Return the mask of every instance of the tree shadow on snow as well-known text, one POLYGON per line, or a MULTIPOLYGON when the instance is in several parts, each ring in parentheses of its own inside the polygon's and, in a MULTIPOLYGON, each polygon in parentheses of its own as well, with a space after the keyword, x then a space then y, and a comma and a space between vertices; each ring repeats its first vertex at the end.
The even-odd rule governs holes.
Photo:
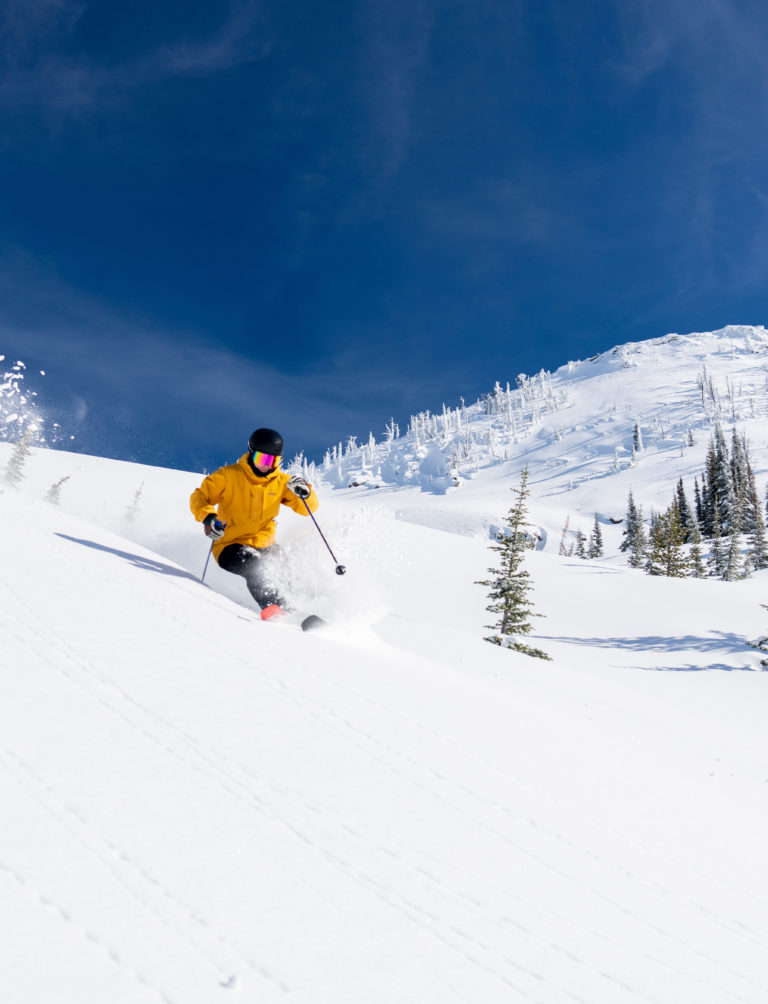
POLYGON ((129 562, 136 567, 146 570, 175 577, 184 578, 199 582, 199 578, 187 571, 164 563, 155 559, 124 551, 97 543, 93 541, 77 538, 61 533, 56 533, 56 536, 68 541, 96 550, 112 554, 129 562))
POLYGON ((704 666, 688 664, 689 665, 673 666, 637 667, 646 671, 657 672, 708 672, 712 671, 729 672, 759 672, 761 667, 739 666, 720 664, 713 664, 704 666))
MULTIPOLYGON (((705 637, 696 635, 676 636, 597 637, 590 638, 536 635, 540 639, 598 648, 606 648, 626 651, 679 653, 688 650, 722 655, 724 651, 739 655, 745 655, 753 651, 742 636, 729 632, 716 631, 705 637)), ((751 666, 737 666, 720 663, 714 663, 709 665, 699 665, 687 664, 679 666, 646 666, 638 667, 647 671, 666 672, 743 671, 755 672, 751 666)))

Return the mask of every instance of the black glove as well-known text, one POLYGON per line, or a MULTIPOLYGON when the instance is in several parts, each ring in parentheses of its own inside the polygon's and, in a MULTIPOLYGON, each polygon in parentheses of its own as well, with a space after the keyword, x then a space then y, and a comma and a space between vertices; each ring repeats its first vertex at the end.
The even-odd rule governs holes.
POLYGON ((311 488, 304 478, 297 475, 292 476, 287 484, 287 488, 293 492, 298 498, 305 499, 309 497, 311 493, 311 488))
POLYGON ((219 540, 224 534, 226 523, 219 521, 215 513, 210 513, 205 518, 203 522, 204 531, 207 536, 214 541, 219 540))

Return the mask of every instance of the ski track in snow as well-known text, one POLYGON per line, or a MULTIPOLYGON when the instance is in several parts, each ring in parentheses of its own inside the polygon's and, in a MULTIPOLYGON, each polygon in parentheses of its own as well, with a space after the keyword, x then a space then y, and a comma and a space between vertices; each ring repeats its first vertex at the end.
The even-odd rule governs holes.
MULTIPOLYGON (((433 798, 443 803, 451 810, 467 816, 472 821, 512 847, 516 852, 531 858, 535 863, 553 871, 565 881, 572 882, 571 874, 512 840, 497 829, 468 812, 458 803, 443 795, 433 787, 413 780, 423 769, 424 765, 357 727, 349 720, 340 718, 332 708, 315 704, 310 707, 305 696, 281 680, 277 683, 282 694, 286 694, 300 710, 308 711, 314 719, 354 745, 359 750, 376 760, 406 783, 415 784, 433 798), (380 749, 397 761, 397 765, 377 753, 380 749), (376 749, 372 754, 370 747, 376 749)), ((680 901, 670 890, 658 885, 649 885, 618 864, 604 861, 587 848, 576 845, 561 834, 545 828, 530 818, 518 817, 505 803, 480 800, 485 807, 502 812, 516 823, 521 823, 571 851, 584 856, 600 866, 608 868, 615 873, 611 886, 620 878, 639 883, 651 893, 660 895, 685 910, 693 910, 726 932, 736 925, 722 923, 720 919, 700 903, 680 901)), ((711 966, 713 960, 667 930, 651 924, 652 930, 663 937, 677 942, 681 947, 711 966)), ((453 784, 462 796, 466 796, 471 800, 478 800, 479 796, 466 786, 460 785, 432 767, 428 774, 442 785, 453 784)), ((605 895, 589 886, 576 883, 588 894, 596 896, 608 906, 628 916, 633 917, 614 897, 605 895)), ((228 656, 230 660, 243 662, 251 670, 253 665, 219 644, 217 648, 228 656)), ((674 970, 704 988, 709 985, 688 970, 674 970)), ((532 973, 507 957, 505 961, 515 969, 519 969, 543 981, 543 973, 532 973)), ((714 959, 714 965, 722 968, 739 980, 744 979, 740 973, 714 959)), ((466 931, 458 930, 454 932, 471 944, 475 939, 466 931)), ((757 947, 761 945, 757 932, 746 929, 757 947)), ((259 673, 260 678, 272 686, 275 682, 264 673, 259 673)), ((391 855, 391 848, 374 845, 379 852, 391 855)), ((191 622, 180 622, 185 631, 194 631, 191 622)), ((369 876, 363 878, 375 891, 376 883, 369 876)), ((195 632, 202 642, 211 644, 205 635, 195 632)), ((603 978, 622 983, 604 972, 603 978)), ((658 964, 658 960, 645 956, 645 961, 658 964)), ((356 698, 361 696, 347 689, 347 694, 356 698)), ((442 743, 446 742, 445 737, 432 735, 442 743)), ((311 845, 311 840, 301 834, 297 835, 311 845)), ((768 988, 760 985, 759 990, 768 994, 768 988)), ((420 727, 411 719, 407 725, 420 727)), ((674 862, 678 867, 684 867, 680 860, 674 862)), ((522 904, 532 910, 533 903, 522 904)), ((573 869, 577 874, 581 869, 578 865, 573 869)), ((514 776, 515 783, 520 783, 520 779, 514 776)), ((383 706, 379 704, 376 710, 382 710, 383 706)), ((487 950, 487 945, 477 945, 487 950)), ((317 813, 317 807, 309 807, 317 813)), ((346 827, 347 833, 355 833, 346 827)), ((437 919, 428 915, 432 921, 437 919)), ((284 818, 283 824, 289 825, 284 818)), ((747 998, 737 997, 741 1001, 747 998)), ((401 856, 400 863, 405 863, 401 856)))
MULTIPOLYGON (((97 669, 69 650, 66 640, 52 633, 30 608, 22 606, 19 619, 34 624, 42 655, 47 650, 65 654, 72 667, 118 697, 121 707, 75 678, 48 658, 48 665, 104 704, 107 708, 169 754, 200 769, 200 760, 231 796, 243 800, 258 813, 274 819, 333 866, 359 882, 385 903, 410 921, 427 930, 453 950, 459 950, 468 961, 494 976, 517 993, 530 995, 532 989, 520 987, 507 973, 493 969, 501 962, 507 970, 520 972, 543 985, 546 981, 545 974, 521 965, 511 957, 497 954, 491 946, 472 935, 472 916, 468 917, 466 927, 453 925, 441 930, 440 918, 411 897, 398 899, 370 873, 350 866, 350 860, 317 845, 305 823, 275 812, 273 799, 269 804, 255 794, 254 785, 267 785, 270 795, 296 802, 297 794, 278 787, 239 764, 223 761, 193 738, 136 701, 97 669), (125 706, 140 716, 138 721, 126 713, 125 706), (188 749, 197 755, 199 761, 189 760, 188 749), (180 741, 182 749, 166 737, 180 741), (491 955, 491 961, 483 960, 483 955, 491 955)), ((665 897, 679 907, 694 909, 722 928, 728 929, 700 905, 679 902, 674 893, 660 886, 651 886, 620 865, 602 860, 589 850, 570 841, 561 834, 542 827, 531 818, 519 817, 505 802, 483 800, 475 792, 432 767, 426 771, 428 782, 416 780, 424 771, 423 764, 338 715, 332 707, 313 702, 283 679, 276 680, 254 667, 224 645, 217 643, 218 652, 234 662, 240 662, 299 709, 396 775, 400 782, 418 787, 428 797, 442 803, 453 813, 458 813, 540 867, 546 868, 568 883, 575 883, 583 893, 596 897, 606 906, 634 920, 638 919, 613 896, 608 896, 593 886, 573 880, 573 875, 584 871, 583 863, 578 863, 569 871, 538 853, 534 853, 519 840, 465 808, 466 802, 475 802, 495 815, 502 814, 518 829, 522 827, 534 830, 537 847, 544 836, 556 845, 553 857, 561 861, 563 851, 587 858, 600 867, 613 870, 612 887, 620 879, 640 884, 647 892, 665 897)), ((407 861, 401 850, 397 853, 346 824, 333 820, 342 833, 358 842, 363 841, 378 854, 395 858, 398 869, 411 868, 411 881, 428 881, 431 894, 447 895, 445 879, 407 861)), ((645 963, 670 968, 678 975, 705 989, 708 985, 689 969, 671 967, 648 953, 638 953, 645 963)), ((677 942, 683 950, 702 960, 710 969, 712 961, 692 946, 658 926, 645 921, 655 934, 677 942)), ((453 906, 488 913, 488 907, 475 897, 452 893, 453 906)), ((322 816, 326 826, 331 816, 326 808, 311 803, 301 796, 297 807, 302 812, 322 816)), ((493 924, 512 925, 529 937, 535 937, 529 928, 517 921, 491 914, 488 918, 493 924)), ((600 970, 598 976, 631 994, 637 992, 608 970, 600 970)), ((193 633, 202 644, 211 645, 210 638, 194 628, 194 622, 186 619, 178 622, 186 633, 193 633)), ((147 876, 134 862, 127 861, 139 875, 161 891, 181 911, 179 901, 147 876)), ((546 942, 546 947, 571 960, 574 965, 582 966, 578 959, 554 943, 546 942)), ((536 910, 536 903, 523 901, 513 903, 524 914, 536 910)), ((208 956, 218 974, 231 968, 208 956)), ((128 890, 150 913, 152 908, 135 890, 128 890)), ((420 723, 398 716, 411 729, 422 729, 420 723)), ((582 1000, 586 999, 561 987, 567 999, 582 1000)), ((249 962, 249 968, 270 980, 270 975, 249 962)), ((450 744, 446 736, 432 734, 442 744, 450 744)), ((389 709, 377 702, 374 710, 389 713, 389 709)), ((166 608, 162 617, 177 619, 173 612, 166 608)), ((346 696, 361 697, 346 686, 346 696)), ((721 967, 740 980, 741 975, 726 967, 721 967)), ((19 598, 4 584, 17 604, 21 606, 19 598)), ((116 849, 104 840, 107 850, 114 854, 116 849)), ((71 818, 80 819, 75 810, 69 809, 71 818)), ((516 774, 511 779, 518 785, 522 781, 516 774)), ((117 851, 118 858, 126 862, 125 855, 117 851)), ((171 922, 175 934, 184 936, 171 922)), ((53 815, 62 823, 62 817, 54 811, 53 815)), ((125 887, 125 882, 116 875, 116 880, 125 887)), ((498 764, 484 764, 498 770, 498 764)), ((557 920, 562 923, 567 919, 558 915, 557 920)), ((187 908, 186 915, 197 920, 187 908)), ((749 1000, 736 995, 735 1000, 749 1000)), ((459 747, 464 754, 471 752, 459 747)), ((533 996, 532 1000, 546 999, 533 996)))
MULTIPOLYGON (((105 866, 119 886, 137 901, 141 907, 211 962, 220 977, 230 969, 181 930, 179 919, 191 922, 239 959, 240 964, 276 986, 284 993, 290 993, 290 988, 252 960, 245 957, 174 893, 170 892, 138 863, 99 833, 77 810, 58 796, 48 781, 39 777, 10 750, 0 747, 6 770, 30 797, 37 790, 37 799, 54 820, 105 866), (149 893, 158 894, 174 909, 176 916, 169 919, 162 916, 151 902, 149 893), (35 783, 26 787, 8 766, 9 762, 35 783), (133 873, 131 883, 116 869, 115 861, 133 873), (141 879, 143 893, 134 883, 141 879)), ((65 639, 51 630, 13 591, 5 581, 0 581, 21 615, 18 619, 34 628, 34 649, 47 667, 95 700, 106 710, 167 754, 187 764, 194 770, 200 770, 200 764, 173 745, 173 738, 194 749, 195 741, 134 699, 97 669, 72 651, 65 639), (71 669, 66 669, 47 655, 46 651, 56 651, 68 661, 71 669), (95 680, 106 693, 100 693, 76 677, 78 672, 89 680, 95 680)), ((118 961, 114 952, 109 956, 118 961)), ((205 762, 205 755, 198 753, 205 762)))
POLYGON ((165 1004, 178 1004, 161 992, 151 981, 135 968, 125 962, 114 948, 104 942, 101 937, 78 922, 69 911, 35 888, 24 876, 8 865, 0 861, 0 872, 14 881, 24 893, 32 897, 42 909, 52 912, 63 923, 75 929, 78 934, 107 957, 110 962, 127 974, 144 989, 150 992, 153 999, 159 999, 165 1004))
POLYGON ((265 969, 246 958, 190 906, 169 890, 140 864, 103 835, 83 815, 80 810, 64 801, 51 786, 10 750, 0 747, 4 768, 27 796, 38 803, 62 829, 66 830, 86 851, 100 862, 120 888, 173 934, 188 944, 194 952, 206 958, 219 976, 233 969, 232 963, 212 954, 201 938, 196 938, 182 930, 180 922, 189 922, 192 927, 200 929, 205 938, 216 942, 230 958, 236 958, 236 968, 245 968, 274 984, 285 993, 290 993, 290 988, 276 979, 265 969), (172 917, 163 916, 162 906, 172 910, 172 917), (151 901, 159 898, 160 908, 151 901))

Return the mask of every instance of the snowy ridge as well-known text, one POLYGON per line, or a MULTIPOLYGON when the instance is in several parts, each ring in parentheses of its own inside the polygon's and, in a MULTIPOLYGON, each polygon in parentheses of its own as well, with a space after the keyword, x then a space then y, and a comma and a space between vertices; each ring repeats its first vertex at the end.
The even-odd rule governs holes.
POLYGON ((456 488, 483 469, 508 463, 516 468, 529 463, 533 481, 547 479, 549 495, 572 490, 575 483, 629 469, 634 421, 643 429, 645 445, 657 453, 687 449, 689 431, 703 441, 715 421, 740 424, 762 446, 768 439, 761 431, 768 411, 768 332, 764 327, 733 325, 711 333, 675 334, 643 342, 624 344, 584 361, 568 363, 553 374, 543 371, 530 377, 521 374, 515 387, 500 384, 479 403, 443 410, 439 416, 425 412, 413 417, 405 435, 391 422, 383 441, 358 445, 354 440, 328 450, 323 465, 305 468, 333 487, 414 485, 440 494, 456 488))
MULTIPOLYGON (((665 505, 676 478, 699 472, 713 421, 735 419, 749 437, 761 490, 768 470, 764 424, 766 332, 752 328, 639 342, 544 376, 513 399, 514 430, 505 413, 477 404, 431 441, 424 421, 373 450, 412 463, 445 457, 470 428, 479 453, 465 459, 460 486, 442 493, 427 468, 401 483, 331 487, 338 471, 323 472, 318 519, 349 572, 340 579, 310 522, 286 512, 279 528, 291 598, 333 622, 322 635, 259 622, 240 581, 214 567, 199 581, 208 546, 186 505, 200 475, 33 448, 18 489, 0 492, 0 518, 6 530, 0 573, 0 805, 1 988, 8 1004, 207 1004, 232 1000, 316 1004, 486 1002, 490 1004, 725 1004, 762 1004, 767 998, 768 879, 763 864, 766 776, 765 700, 768 677, 746 640, 764 632, 765 571, 741 581, 655 579, 628 568, 617 548, 621 528, 606 526, 607 557, 584 562, 556 554, 561 522, 624 506, 629 484, 639 500, 665 505), (491 562, 487 535, 504 517, 523 463, 532 471, 534 517, 545 536, 529 560, 540 620, 531 639, 555 660, 548 664, 483 643, 486 598, 475 584, 491 562), (642 425, 644 448, 630 467, 633 422, 642 425), (42 499, 64 477, 57 505, 42 499), (498 439, 481 444, 489 423, 498 439)), ((341 459, 343 477, 375 465, 352 454, 341 459)), ((0 442, 0 471, 13 448, 0 442)))

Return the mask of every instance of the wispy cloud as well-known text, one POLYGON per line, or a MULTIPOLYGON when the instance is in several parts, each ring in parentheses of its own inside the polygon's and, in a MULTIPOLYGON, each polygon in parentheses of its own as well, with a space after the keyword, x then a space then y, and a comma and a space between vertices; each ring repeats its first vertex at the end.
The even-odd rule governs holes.
POLYGON ((193 41, 181 39, 172 45, 160 48, 147 58, 128 68, 128 76, 139 82, 165 77, 213 73, 222 71, 263 58, 269 54, 272 43, 266 18, 263 14, 261 5, 253 0, 232 0, 228 17, 210 37, 201 41, 193 41))
POLYGON ((65 53, 62 43, 71 33, 84 9, 82 4, 61 0, 12 0, 0 16, 0 52, 3 68, 0 84, 0 103, 18 110, 79 114, 128 98, 140 89, 169 78, 218 73, 266 57, 272 46, 270 32, 260 4, 254 0, 231 0, 226 18, 214 32, 204 39, 191 39, 181 34, 175 42, 157 47, 130 60, 108 65, 83 56, 75 58, 65 53))
POLYGON ((46 373, 40 400, 86 451, 124 456, 134 450, 139 459, 174 462, 180 457, 195 467, 238 450, 253 427, 266 424, 282 430, 290 453, 304 451, 316 456, 333 443, 352 434, 367 436, 371 403, 381 402, 381 421, 371 431, 380 436, 391 410, 409 389, 396 362, 391 373, 360 358, 351 359, 347 349, 327 356, 310 370, 300 371, 291 363, 281 368, 228 349, 205 332, 163 330, 140 319, 117 315, 108 305, 71 287, 39 268, 27 255, 7 250, 0 260, 0 354, 38 364, 46 373))
POLYGON ((657 125, 665 131, 657 154, 670 165, 657 198, 673 241, 678 233, 680 282, 689 290, 719 284, 732 289, 765 282, 762 234, 768 225, 768 207, 761 195, 768 145, 763 124, 768 116, 768 80, 764 71, 768 24, 759 5, 735 4, 729 0, 671 0, 661 6, 651 0, 616 0, 615 9, 624 44, 614 63, 620 98, 661 87, 657 125), (756 249, 761 265, 755 269, 750 249, 756 249))
POLYGON ((459 200, 443 201, 436 198, 425 198, 419 208, 419 213, 430 233, 448 240, 447 247, 456 247, 462 254, 469 241, 473 249, 471 267, 475 273, 497 268, 508 253, 523 249, 546 250, 583 237, 582 228, 575 215, 566 212, 551 199, 545 178, 534 179, 523 175, 519 178, 484 177, 481 184, 474 180, 459 200))
MULTIPOLYGON (((615 65, 634 85, 639 85, 648 77, 674 62, 714 90, 722 90, 723 78, 712 70, 728 67, 733 74, 749 74, 756 63, 762 66, 768 29, 761 9, 735 4, 730 0, 699 0, 695 5, 686 0, 669 0, 661 7, 653 0, 615 0, 615 11, 622 31, 624 43, 622 52, 616 56, 615 65)), ((766 84, 762 76, 756 84, 766 93, 766 84)))
POLYGON ((84 4, 67 0, 5 0, 0 11, 0 52, 5 63, 20 62, 31 55, 34 49, 42 44, 49 44, 58 38, 69 35, 74 25, 83 13, 84 4))
POLYGON ((412 128, 412 106, 420 74, 428 59, 435 14, 428 0, 415 0, 407 4, 390 0, 368 0, 359 8, 358 17, 361 40, 361 82, 368 110, 370 157, 377 162, 379 179, 386 181, 396 174, 407 154, 412 128))

